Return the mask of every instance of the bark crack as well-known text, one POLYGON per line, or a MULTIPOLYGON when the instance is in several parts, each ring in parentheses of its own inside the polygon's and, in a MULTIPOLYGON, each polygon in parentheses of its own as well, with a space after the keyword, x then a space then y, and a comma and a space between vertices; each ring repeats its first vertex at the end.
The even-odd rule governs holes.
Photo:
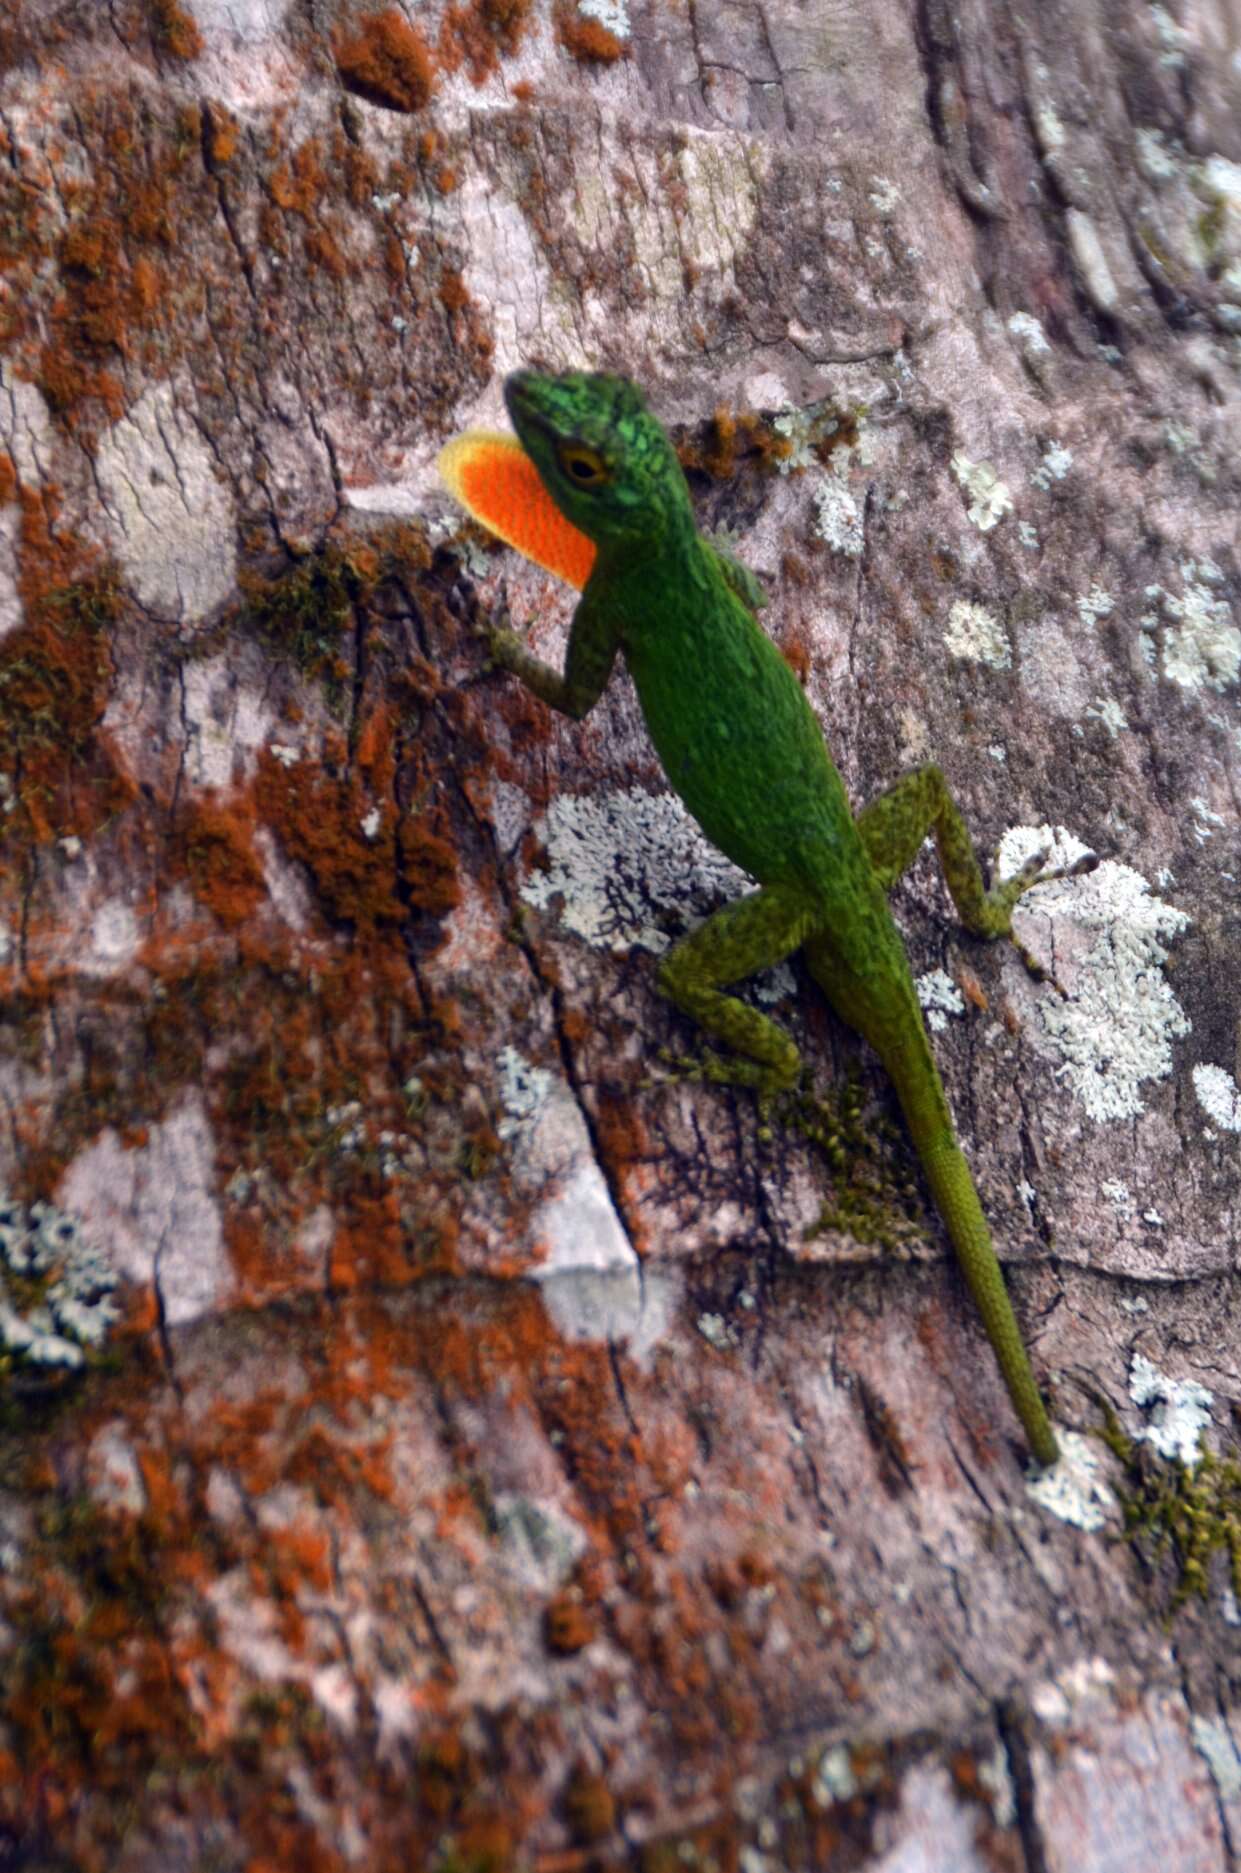
POLYGON ((1024 1859, 1025 1873, 1049 1873, 1047 1854, 1037 1814, 1036 1784, 1031 1750, 1027 1733, 1028 1716, 1013 1698, 997 1704, 995 1715, 1000 1739, 1005 1755, 1014 1795, 1017 1833, 1024 1859))

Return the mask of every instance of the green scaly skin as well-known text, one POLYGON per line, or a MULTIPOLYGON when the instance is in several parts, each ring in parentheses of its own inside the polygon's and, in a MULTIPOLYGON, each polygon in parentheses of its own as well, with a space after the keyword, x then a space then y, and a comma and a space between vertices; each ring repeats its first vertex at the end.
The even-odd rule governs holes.
POLYGON ((987 891, 964 823, 936 766, 908 774, 855 818, 815 717, 793 673, 754 618, 754 578, 698 533, 685 480, 671 444, 632 383, 610 375, 519 372, 504 387, 509 414, 554 503, 597 547, 596 563, 576 609, 563 673, 534 658, 510 629, 492 631, 493 656, 547 704, 580 720, 600 697, 622 650, 667 778, 710 840, 761 885, 756 892, 721 910, 669 952, 659 971, 659 987, 731 1054, 706 1056, 705 1075, 772 1094, 797 1082, 799 1051, 781 1027, 722 989, 804 948, 810 968, 837 1013, 875 1048, 896 1088, 906 1122, 1035 1458, 1050 1465, 1059 1455, 929 1045, 904 948, 885 896, 933 830, 947 884, 966 928, 986 939, 1010 934, 1011 906, 1041 874, 1041 856, 1014 878, 987 891))

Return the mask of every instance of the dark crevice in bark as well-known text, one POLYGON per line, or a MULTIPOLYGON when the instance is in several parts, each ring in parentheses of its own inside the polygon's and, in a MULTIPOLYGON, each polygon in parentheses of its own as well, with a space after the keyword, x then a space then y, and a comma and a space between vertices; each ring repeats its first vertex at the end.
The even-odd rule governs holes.
POLYGON ((997 1726, 1008 1764, 1016 1811, 1016 1824, 1025 1864, 1025 1873, 1049 1873, 1049 1866, 1037 1815, 1036 1789, 1032 1757, 1027 1734, 1028 1717, 1015 1699, 1001 1701, 996 1710, 997 1726))

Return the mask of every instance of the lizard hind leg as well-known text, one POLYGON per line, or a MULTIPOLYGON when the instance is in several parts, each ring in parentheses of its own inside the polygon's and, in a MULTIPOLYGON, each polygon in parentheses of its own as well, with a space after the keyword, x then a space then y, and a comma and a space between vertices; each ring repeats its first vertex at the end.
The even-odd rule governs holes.
MULTIPOLYGON (((872 866, 885 889, 889 889, 914 860, 926 836, 933 832, 944 878, 964 928, 983 938, 1010 936, 1012 911, 1019 898, 1036 883, 1068 874, 1045 869, 1046 853, 1035 854, 1016 874, 987 888, 964 820, 938 765, 928 764, 908 772, 858 814, 856 824, 872 866)), ((1097 861, 1091 853, 1069 868, 1069 873, 1090 869, 1097 861)))
POLYGON ((800 1069, 800 1054, 791 1037, 769 1017, 721 989, 782 961, 810 936, 818 919, 816 903, 803 888, 790 884, 773 884, 727 905, 675 945, 659 967, 658 989, 711 1036, 731 1049, 729 1058, 708 1050, 697 1070, 701 1077, 721 1083, 748 1085, 767 1096, 795 1085, 800 1069))

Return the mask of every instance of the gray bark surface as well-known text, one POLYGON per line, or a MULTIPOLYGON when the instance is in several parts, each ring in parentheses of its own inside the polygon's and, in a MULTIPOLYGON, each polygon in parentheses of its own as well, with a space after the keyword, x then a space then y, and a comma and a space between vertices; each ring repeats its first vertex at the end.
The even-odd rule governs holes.
POLYGON ((334 6, 261 0, 15 1, 0 35, 0 1172, 10 1205, 0 1219, 0 1869, 671 1869, 1223 1873, 1241 1853, 1241 1669, 1239 813, 1241 786, 1241 18, 1235 5, 737 4, 334 6), (691 921, 744 887, 672 806, 623 675, 584 725, 563 722, 486 667, 478 624, 503 595, 543 656, 559 655, 574 595, 462 524, 435 481, 436 451, 467 425, 502 426, 502 375, 525 364, 618 369, 640 381, 681 447, 704 527, 723 530, 772 595, 763 620, 799 671, 858 805, 920 760, 940 762, 981 848, 1089 845, 1101 869, 1031 895, 1018 934, 1050 979, 959 931, 929 852, 893 894, 956 1116, 1068 1458, 1035 1492, 1004 1391, 915 1173, 884 1076, 795 967, 762 989, 803 1046, 815 1097, 764 1125, 748 1097, 669 1076, 658 1056, 695 1038, 654 991, 655 958, 691 921))

